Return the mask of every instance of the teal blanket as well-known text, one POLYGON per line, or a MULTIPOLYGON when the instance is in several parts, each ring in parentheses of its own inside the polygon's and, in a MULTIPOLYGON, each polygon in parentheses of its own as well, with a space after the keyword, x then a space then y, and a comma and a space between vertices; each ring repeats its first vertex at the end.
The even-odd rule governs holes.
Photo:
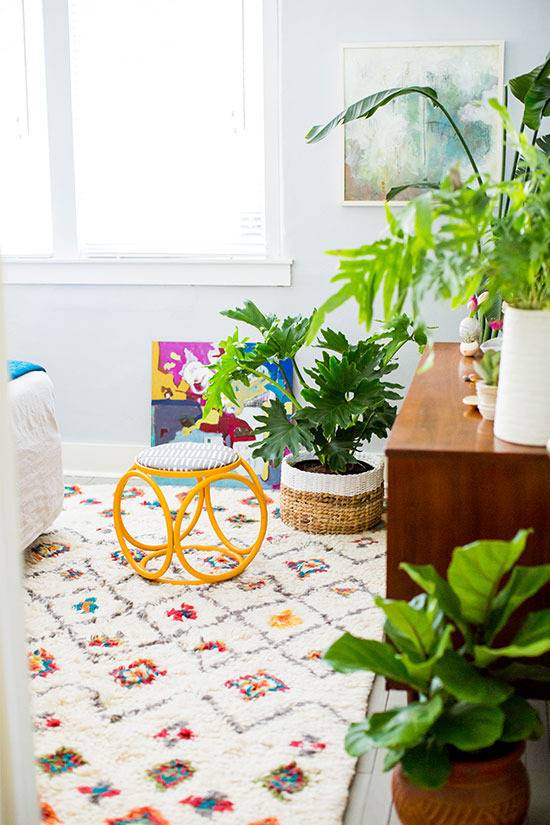
POLYGON ((17 360, 8 360, 7 364, 8 380, 12 380, 34 371, 46 371, 44 367, 33 363, 17 360))

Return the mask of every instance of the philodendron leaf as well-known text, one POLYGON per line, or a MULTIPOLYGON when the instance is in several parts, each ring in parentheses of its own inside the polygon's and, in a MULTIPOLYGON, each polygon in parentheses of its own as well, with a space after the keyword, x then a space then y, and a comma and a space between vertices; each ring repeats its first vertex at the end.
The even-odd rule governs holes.
POLYGON ((375 602, 384 612, 392 626, 403 636, 407 637, 420 657, 424 659, 428 657, 435 639, 436 631, 430 618, 424 611, 415 609, 406 601, 386 599, 376 597, 375 602))
POLYGON ((528 739, 536 739, 543 735, 544 729, 542 722, 536 710, 523 698, 517 695, 513 695, 500 707, 505 715, 504 725, 501 740, 505 742, 513 742, 522 741, 528 739))
POLYGON ((228 317, 232 319, 246 323, 254 327, 264 333, 269 330, 277 318, 273 315, 264 315, 258 307, 250 300, 246 300, 242 308, 238 308, 234 310, 228 310, 221 312, 221 315, 228 317))
POLYGON ((506 624, 513 612, 529 598, 539 591, 543 586, 550 582, 550 564, 527 567, 518 566, 514 568, 506 585, 495 597, 487 620, 485 636, 485 640, 489 645, 506 624))
POLYGON ((439 183, 435 183, 426 181, 420 181, 392 187, 386 194, 386 201, 391 201, 404 191, 411 188, 420 189, 436 190, 439 189, 439 183))
POLYGON ((529 680, 529 681, 550 682, 550 667, 534 664, 524 664, 515 662, 507 666, 491 672, 497 678, 509 682, 513 682, 529 680))
POLYGON ((396 98, 405 95, 418 94, 437 101, 437 92, 429 87, 411 86, 392 88, 374 93, 354 103, 338 114, 324 126, 318 125, 312 127, 306 135, 306 142, 311 143, 316 142, 324 138, 331 130, 337 126, 360 118, 365 119, 370 117, 380 108, 386 105, 396 98))
POLYGON ((408 675, 406 669, 400 661, 391 645, 373 640, 358 638, 349 633, 345 633, 337 641, 333 643, 324 655, 324 659, 330 663, 334 670, 341 672, 350 672, 360 670, 366 670, 389 679, 393 679, 402 683, 408 683, 408 675))
POLYGON ((547 157, 550 157, 550 134, 539 137, 536 142, 538 147, 542 150, 547 157))
POLYGON ((401 563, 399 568, 406 572, 412 580, 431 596, 436 598, 440 608, 445 615, 454 622, 465 636, 467 629, 466 623, 461 611, 459 599, 446 580, 441 577, 432 565, 413 565, 406 563, 401 563))
POLYGON ((266 437, 258 441, 253 451, 253 456, 263 458, 267 461, 271 461, 277 466, 279 466, 287 448, 297 457, 302 449, 311 450, 313 446, 313 441, 309 429, 292 419, 287 412, 285 406, 278 398, 274 398, 262 409, 262 413, 254 418, 259 424, 255 432, 266 437))
POLYGON ((505 573, 511 569, 523 552, 527 538, 531 530, 520 530, 511 541, 495 540, 479 540, 465 546, 455 548, 448 570, 448 582, 460 601, 462 614, 471 623, 481 625, 485 623, 500 582, 505 573))
POLYGON ((437 695, 427 702, 415 702, 408 705, 403 708, 372 715, 360 723, 354 723, 349 727, 345 742, 347 751, 353 756, 359 756, 371 749, 381 747, 401 749, 411 748, 420 743, 432 727, 443 711, 443 700, 437 695))
POLYGON ((537 657, 550 650, 550 609, 530 613, 516 636, 509 645, 497 648, 492 648, 485 646, 474 646, 475 664, 480 667, 487 667, 499 658, 537 657))
POLYGON ((448 692, 457 699, 475 704, 491 705, 499 705, 509 697, 513 691, 512 687, 490 676, 483 674, 462 656, 453 651, 446 651, 445 655, 435 664, 434 673, 441 681, 448 692))
POLYGON ((401 766, 412 783, 419 788, 433 790, 440 788, 447 782, 451 767, 447 749, 436 742, 430 741, 419 745, 407 751, 401 759, 401 766))
POLYGON ((473 751, 482 749, 492 745, 501 738, 504 724, 505 714, 499 707, 473 704, 460 702, 449 707, 437 721, 433 730, 434 736, 440 744, 450 744, 464 751, 473 751))

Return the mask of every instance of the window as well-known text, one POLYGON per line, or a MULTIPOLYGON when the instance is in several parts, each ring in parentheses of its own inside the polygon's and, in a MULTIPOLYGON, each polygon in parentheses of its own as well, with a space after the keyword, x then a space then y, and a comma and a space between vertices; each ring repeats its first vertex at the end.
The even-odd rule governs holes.
POLYGON ((52 235, 45 75, 41 0, 0 0, 0 248, 3 254, 49 255, 52 251, 52 235))
MULTIPOLYGON (((281 262, 277 160, 277 0, 47 0, 42 21, 42 0, 0 0, 1 76, 15 78, 12 84, 0 83, 0 172, 8 184, 0 187, 0 246, 3 256, 19 256, 21 268, 32 254, 51 258, 51 263, 87 263, 85 281, 111 282, 98 267, 119 262, 134 262, 134 272, 147 263, 204 261, 281 262)), ((8 282, 17 269, 9 261, 8 282)), ((179 282, 171 267, 171 282, 179 282)), ((267 282, 265 270, 258 282, 267 282)), ((241 282, 254 283, 247 275, 241 282)), ((150 273, 146 282, 156 282, 150 273)))

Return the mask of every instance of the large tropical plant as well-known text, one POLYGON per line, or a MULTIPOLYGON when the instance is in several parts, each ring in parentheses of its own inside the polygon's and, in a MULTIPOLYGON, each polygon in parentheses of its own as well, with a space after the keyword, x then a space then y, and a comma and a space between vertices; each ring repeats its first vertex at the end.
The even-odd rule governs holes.
POLYGON ((485 278, 490 282, 491 297, 479 312, 483 339, 491 335, 490 319, 498 323, 502 298, 512 297, 518 307, 545 308, 549 300, 547 243, 548 231, 548 157, 550 153, 550 135, 539 136, 542 118, 550 112, 550 53, 544 63, 527 73, 510 80, 506 88, 524 105, 519 133, 515 132, 510 116, 495 100, 490 103, 501 113, 504 129, 501 182, 484 179, 462 132, 434 89, 429 87, 413 86, 383 90, 356 102, 323 126, 313 126, 305 138, 310 143, 320 140, 338 125, 373 117, 380 108, 403 96, 422 95, 448 119, 471 165, 473 175, 462 183, 456 169, 440 181, 415 181, 389 189, 387 201, 411 187, 428 190, 409 203, 399 217, 393 215, 386 204, 388 236, 358 248, 332 251, 340 260, 339 269, 333 280, 340 287, 319 310, 311 329, 312 337, 329 312, 352 298, 358 302, 360 320, 369 328, 372 322, 375 298, 382 293, 385 320, 406 310, 415 318, 423 295, 429 292, 458 306, 486 287, 485 278), (515 149, 508 179, 507 172, 507 147, 515 149), (489 248, 494 251, 491 261, 486 261, 489 248), (513 285, 518 283, 522 285, 518 296, 513 285), (526 130, 532 130, 528 140, 526 130))
POLYGON ((472 295, 485 291, 490 298, 479 304, 478 312, 490 332, 491 321, 498 321, 501 299, 520 308, 544 309, 550 307, 550 166, 547 155, 528 140, 525 134, 516 132, 506 111, 496 100, 490 102, 504 120, 509 140, 521 156, 521 175, 504 182, 485 181, 478 186, 474 177, 463 183, 453 169, 437 188, 419 195, 402 208, 396 216, 386 204, 387 232, 382 238, 357 248, 331 251, 339 260, 339 268, 333 279, 339 289, 318 310, 311 326, 311 336, 322 325, 328 312, 350 299, 355 299, 359 308, 359 320, 369 328, 373 321, 377 296, 382 296, 382 313, 386 322, 406 311, 415 321, 419 319, 424 298, 428 293, 442 300, 450 300, 453 308, 465 304, 472 295))
POLYGON ((410 687, 419 697, 404 707, 375 714, 350 726, 345 741, 347 752, 356 757, 376 748, 387 749, 384 765, 386 771, 399 763, 412 782, 421 788, 437 788, 446 783, 453 759, 498 754, 520 741, 541 736, 543 728, 536 710, 522 697, 518 685, 526 679, 550 682, 550 668, 537 664, 523 664, 523 658, 536 657, 550 650, 550 608, 529 613, 517 633, 508 642, 501 639, 515 610, 550 581, 550 565, 518 566, 530 530, 520 530, 511 541, 480 540, 454 550, 446 580, 431 565, 400 565, 424 593, 407 602, 379 597, 375 602, 386 615, 385 631, 388 642, 364 639, 346 633, 327 650, 325 658, 337 672, 367 670, 410 687))
POLYGON ((420 346, 427 341, 422 326, 412 329, 408 317, 394 318, 389 326, 380 333, 352 345, 342 333, 324 328, 316 345, 323 351, 311 367, 300 371, 295 358, 309 335, 313 317, 292 316, 281 319, 264 313, 251 301, 246 301, 243 307, 223 312, 225 316, 253 327, 262 340, 251 347, 249 340, 237 331, 219 344, 222 354, 212 367, 213 374, 205 394, 204 419, 214 412, 221 413, 227 401, 236 405, 235 381, 248 385, 259 378, 266 387, 275 386, 283 400, 274 396, 257 419, 255 432, 260 438, 252 454, 278 465, 288 450, 296 457, 303 451, 311 452, 328 472, 343 473, 357 461, 357 451, 374 436, 385 437, 395 418, 396 408, 391 402, 399 399, 401 386, 384 379, 397 368, 395 357, 402 345, 413 338, 420 346), (296 393, 282 362, 291 359, 299 389, 296 393), (266 363, 278 367, 280 383, 262 370, 266 363))

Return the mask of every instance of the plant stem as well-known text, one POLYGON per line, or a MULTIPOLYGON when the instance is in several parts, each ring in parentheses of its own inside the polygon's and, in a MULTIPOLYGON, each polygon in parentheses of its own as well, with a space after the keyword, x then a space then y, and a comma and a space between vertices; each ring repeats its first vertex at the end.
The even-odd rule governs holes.
POLYGON ((274 359, 275 363, 281 374, 286 385, 291 392, 294 390, 289 379, 283 367, 280 359, 274 359))
MULTIPOLYGON (((501 169, 500 181, 504 184, 506 172, 506 163, 507 141, 507 131, 505 126, 503 124, 503 141, 502 146, 501 169)), ((499 196, 498 211, 498 218, 501 219, 504 203, 504 195, 502 191, 499 196)), ((504 105, 506 109, 508 106, 508 85, 506 84, 504 88, 504 105)))
POLYGON ((270 377, 256 370, 247 367, 248 372, 260 378, 265 384, 269 384, 275 387, 299 409, 303 407, 290 390, 291 389, 287 389, 279 383, 270 377))
POLYGON ((294 357, 290 360, 292 360, 293 367, 296 374, 300 382, 303 387, 306 387, 307 385, 301 373, 299 368, 295 357, 294 357))

